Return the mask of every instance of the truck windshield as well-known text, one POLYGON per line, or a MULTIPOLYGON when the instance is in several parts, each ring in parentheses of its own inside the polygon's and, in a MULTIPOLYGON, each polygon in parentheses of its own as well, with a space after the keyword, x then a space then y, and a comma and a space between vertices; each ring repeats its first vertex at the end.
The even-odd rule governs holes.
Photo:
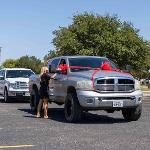
POLYGON ((67 59, 69 60, 69 65, 71 69, 69 69, 73 72, 81 71, 85 71, 87 70, 100 68, 101 65, 106 61, 107 61, 111 64, 110 65, 113 69, 117 69, 116 65, 115 64, 115 63, 110 60, 106 58, 97 57, 93 58, 95 57, 81 57, 77 58, 77 57, 75 58, 71 58, 67 59))
POLYGON ((34 72, 30 70, 7 70, 6 77, 7 78, 18 78, 16 77, 29 78, 33 73, 34 75, 34 72))

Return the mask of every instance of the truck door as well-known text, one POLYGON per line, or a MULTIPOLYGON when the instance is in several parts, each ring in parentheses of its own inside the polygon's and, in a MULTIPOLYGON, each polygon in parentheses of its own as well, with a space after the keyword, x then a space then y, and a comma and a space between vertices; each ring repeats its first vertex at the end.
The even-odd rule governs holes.
POLYGON ((65 81, 67 80, 67 75, 66 73, 62 73, 62 72, 61 68, 60 68, 59 68, 61 65, 66 65, 66 61, 65 59, 61 59, 59 64, 58 67, 60 70, 60 73, 56 73, 56 75, 55 79, 51 79, 51 85, 50 83, 51 89, 50 88, 51 92, 51 95, 53 91, 53 93, 52 97, 54 98, 56 102, 60 102, 60 103, 62 102, 63 103, 66 91, 65 81))
MULTIPOLYGON (((57 85, 57 80, 53 79, 50 79, 49 86, 49 96, 51 100, 55 100, 57 98, 55 98, 57 93, 57 89, 55 87, 56 83, 57 85)), ((60 58, 57 58, 53 60, 48 64, 49 70, 50 75, 52 76, 57 73, 55 72, 57 68, 60 61, 60 58)))

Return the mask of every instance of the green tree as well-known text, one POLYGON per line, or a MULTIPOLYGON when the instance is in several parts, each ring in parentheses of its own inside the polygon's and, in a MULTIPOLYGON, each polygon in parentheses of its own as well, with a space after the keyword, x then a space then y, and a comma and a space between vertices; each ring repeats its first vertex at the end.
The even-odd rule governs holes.
POLYGON ((146 67, 146 64, 148 53, 150 50, 150 46, 149 42, 143 39, 139 34, 139 30, 134 27, 130 22, 123 22, 116 16, 108 16, 110 15, 103 16, 87 13, 83 13, 85 14, 81 14, 73 16, 73 20, 72 24, 67 27, 61 27, 53 32, 54 36, 53 43, 56 48, 56 53, 59 55, 91 55, 106 56, 114 61, 118 64, 120 68, 125 68, 125 64, 131 65, 135 69, 141 70, 142 68, 146 67))
POLYGON ((17 61, 13 59, 7 59, 3 62, 2 66, 6 68, 12 68, 16 67, 16 65, 17 61))
POLYGON ((57 51, 51 50, 47 52, 49 53, 45 55, 44 58, 44 64, 47 64, 47 61, 52 58, 58 56, 56 52, 57 51))
POLYGON ((43 64, 42 64, 41 60, 37 58, 34 56, 30 56, 30 57, 26 55, 27 56, 23 56, 18 59, 16 65, 17 67, 28 68, 32 69, 35 73, 40 73, 40 70, 43 64))

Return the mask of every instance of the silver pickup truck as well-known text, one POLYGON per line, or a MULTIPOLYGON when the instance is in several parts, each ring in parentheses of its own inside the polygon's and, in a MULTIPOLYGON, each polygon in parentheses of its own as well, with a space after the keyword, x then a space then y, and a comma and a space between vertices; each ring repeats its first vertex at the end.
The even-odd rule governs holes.
MULTIPOLYGON (((121 110, 124 118, 129 121, 135 121, 139 119, 141 115, 142 109, 142 99, 143 95, 140 89, 140 85, 138 81, 133 78, 133 76, 128 73, 123 72, 117 69, 116 65, 112 61, 107 58, 103 57, 91 56, 61 56, 63 57, 58 57, 51 59, 48 63, 49 71, 51 75, 55 74, 56 75, 54 79, 50 79, 49 86, 49 101, 53 102, 60 105, 64 104, 65 119, 69 122, 75 122, 79 120, 81 115, 82 111, 97 110, 104 110, 110 113, 121 110), (103 70, 99 68, 105 61, 109 61, 111 66, 112 70, 103 70), (67 69, 62 71, 56 68, 63 63, 63 65, 67 65, 67 69)), ((31 97, 30 100, 31 109, 36 110, 39 99, 39 92, 40 80, 38 75, 32 75, 29 79, 29 89, 31 97)))

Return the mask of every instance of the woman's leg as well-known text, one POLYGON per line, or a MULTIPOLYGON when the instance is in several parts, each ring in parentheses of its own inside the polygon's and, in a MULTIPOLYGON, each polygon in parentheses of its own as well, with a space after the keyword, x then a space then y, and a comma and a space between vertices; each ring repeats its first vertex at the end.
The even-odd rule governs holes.
POLYGON ((40 99, 37 109, 37 113, 36 117, 39 118, 40 116, 41 106, 42 108, 43 103, 43 99, 40 99))
POLYGON ((44 118, 48 118, 48 99, 45 98, 44 101, 44 118))

